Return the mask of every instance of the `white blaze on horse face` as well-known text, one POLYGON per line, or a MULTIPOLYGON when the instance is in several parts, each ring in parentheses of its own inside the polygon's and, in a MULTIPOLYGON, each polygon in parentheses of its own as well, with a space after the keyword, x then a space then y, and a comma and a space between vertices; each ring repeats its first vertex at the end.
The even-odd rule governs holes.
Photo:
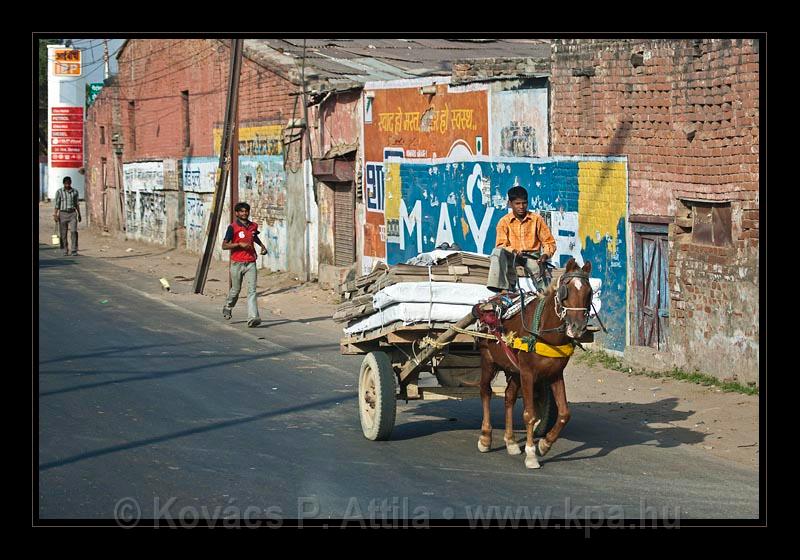
POLYGON ((573 281, 575 286, 577 290, 580 290, 582 288, 582 284, 580 279, 579 278, 575 278, 573 281))

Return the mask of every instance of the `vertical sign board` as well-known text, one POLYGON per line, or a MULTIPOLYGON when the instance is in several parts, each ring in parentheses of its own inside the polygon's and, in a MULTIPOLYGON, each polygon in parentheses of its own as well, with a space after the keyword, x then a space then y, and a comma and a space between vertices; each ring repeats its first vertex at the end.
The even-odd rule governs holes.
POLYGON ((84 176, 80 171, 84 165, 84 148, 83 144, 84 126, 85 87, 81 77, 81 51, 56 45, 48 45, 48 198, 52 199, 58 189, 62 187, 64 177, 70 176, 74 188, 79 192, 81 199, 85 198, 85 189, 84 176))
POLYGON ((99 94, 102 89, 104 84, 102 83, 92 83, 88 84, 88 93, 86 106, 88 110, 88 108, 94 101, 94 100, 99 94))

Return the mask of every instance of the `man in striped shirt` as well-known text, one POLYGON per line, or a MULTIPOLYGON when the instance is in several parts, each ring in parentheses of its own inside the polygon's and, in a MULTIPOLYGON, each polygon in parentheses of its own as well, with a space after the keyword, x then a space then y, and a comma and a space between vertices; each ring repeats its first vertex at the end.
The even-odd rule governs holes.
MULTIPOLYGON (((490 257, 490 268, 487 287, 495 292, 516 289, 517 277, 515 266, 517 262, 526 268, 536 280, 540 275, 539 266, 549 260, 556 251, 556 243, 544 219, 538 214, 528 211, 528 194, 525 188, 517 185, 508 190, 508 206, 513 210, 499 221, 496 230, 496 246, 490 257), (533 254, 535 258, 518 258, 521 253, 533 254)), ((536 283, 539 290, 544 288, 544 282, 540 279, 536 283)))
POLYGON ((76 190, 72 188, 72 181, 70 177, 64 177, 63 182, 63 187, 57 191, 54 200, 54 221, 59 224, 60 246, 65 256, 70 255, 69 246, 72 247, 71 255, 77 255, 78 247, 78 239, 77 224, 81 221, 81 217, 79 205, 79 194, 76 190), (69 229, 70 235, 70 242, 68 245, 66 236, 69 229))

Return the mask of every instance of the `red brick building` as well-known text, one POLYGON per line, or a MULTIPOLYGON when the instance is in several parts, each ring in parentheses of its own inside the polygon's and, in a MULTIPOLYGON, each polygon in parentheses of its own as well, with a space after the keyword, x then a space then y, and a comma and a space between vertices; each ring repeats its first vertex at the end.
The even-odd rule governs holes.
POLYGON ((630 344, 670 351, 675 364, 688 369, 695 368, 725 378, 736 376, 746 381, 756 381, 759 359, 759 47, 758 39, 612 40, 554 40, 552 47, 552 155, 602 154, 628 156, 630 240, 634 259, 629 298, 631 303, 630 344))

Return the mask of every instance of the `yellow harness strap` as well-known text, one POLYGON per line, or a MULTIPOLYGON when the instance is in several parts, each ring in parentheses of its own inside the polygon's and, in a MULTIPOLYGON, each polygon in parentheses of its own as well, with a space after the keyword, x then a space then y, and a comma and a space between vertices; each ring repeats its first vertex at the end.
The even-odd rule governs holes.
MULTIPOLYGON (((570 357, 574 351, 574 346, 571 344, 556 346, 551 345, 541 342, 536 342, 535 345, 534 352, 545 357, 557 358, 570 357)), ((529 344, 525 343, 519 338, 514 338, 511 348, 522 350, 526 352, 530 352, 529 344)))

